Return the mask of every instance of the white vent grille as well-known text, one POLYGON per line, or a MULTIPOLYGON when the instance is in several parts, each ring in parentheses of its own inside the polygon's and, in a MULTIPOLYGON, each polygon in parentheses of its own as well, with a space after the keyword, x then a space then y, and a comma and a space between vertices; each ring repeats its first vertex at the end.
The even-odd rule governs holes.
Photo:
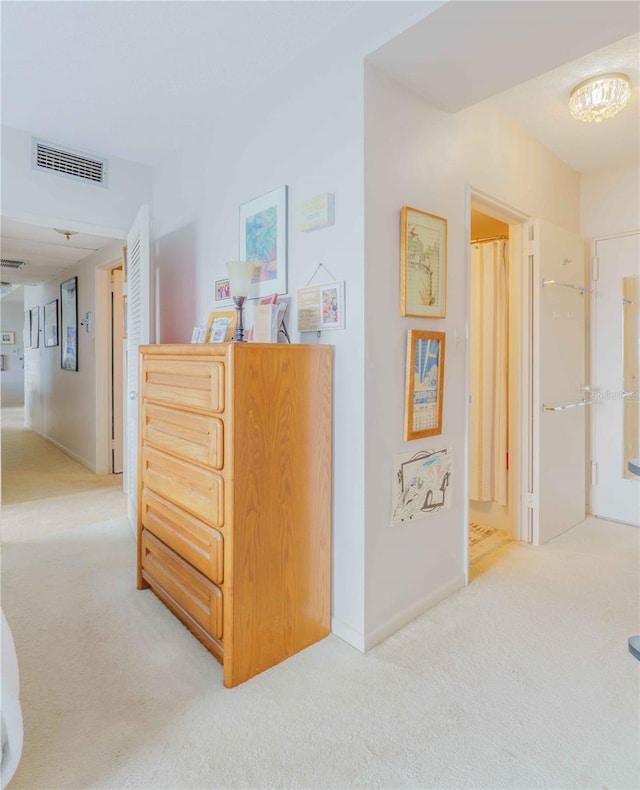
POLYGON ((0 267, 4 269, 19 269, 23 268, 27 263, 24 261, 5 259, 1 259, 0 267))
POLYGON ((104 159, 63 149, 40 140, 33 140, 32 156, 34 168, 49 172, 53 172, 85 182, 106 186, 106 175, 107 163, 104 159))

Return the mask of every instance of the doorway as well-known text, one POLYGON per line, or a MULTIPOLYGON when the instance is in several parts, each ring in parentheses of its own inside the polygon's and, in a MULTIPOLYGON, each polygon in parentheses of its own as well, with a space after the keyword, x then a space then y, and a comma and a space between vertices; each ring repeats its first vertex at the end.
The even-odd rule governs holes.
POLYGON ((97 390, 96 394, 97 446, 97 460, 101 474, 123 474, 124 442, 124 395, 125 387, 124 346, 126 334, 124 265, 121 257, 96 270, 96 364, 97 390))
POLYGON ((514 538, 513 511, 509 498, 510 412, 509 364, 511 355, 518 346, 517 338, 511 338, 509 316, 512 309, 509 290, 511 262, 508 224, 472 206, 471 217, 469 287, 470 304, 469 323, 469 550, 470 570, 483 568, 500 555, 500 549, 514 538))
POLYGON ((529 247, 528 217, 480 193, 469 192, 468 313, 469 362, 468 371, 469 405, 467 488, 468 492, 467 545, 469 578, 474 578, 501 556, 503 548, 514 540, 530 540, 522 491, 530 490, 523 476, 527 475, 528 434, 524 436, 527 414, 528 371, 522 360, 528 359, 526 334, 530 283, 526 273, 529 247))

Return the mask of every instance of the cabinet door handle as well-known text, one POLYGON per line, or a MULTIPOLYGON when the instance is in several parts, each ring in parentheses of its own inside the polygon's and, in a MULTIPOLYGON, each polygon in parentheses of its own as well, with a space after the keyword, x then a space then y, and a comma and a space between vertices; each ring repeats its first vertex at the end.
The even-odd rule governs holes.
POLYGON ((132 389, 129 393, 129 398, 130 400, 134 400, 137 399, 137 392, 133 390, 132 389))

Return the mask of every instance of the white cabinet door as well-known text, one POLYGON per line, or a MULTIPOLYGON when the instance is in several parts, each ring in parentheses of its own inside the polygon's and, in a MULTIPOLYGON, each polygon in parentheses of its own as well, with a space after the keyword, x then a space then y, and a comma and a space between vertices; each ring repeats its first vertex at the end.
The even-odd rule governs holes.
POLYGON ((640 294, 637 284, 640 273, 640 234, 596 241, 597 278, 594 282, 592 348, 592 372, 591 381, 595 405, 592 416, 592 445, 591 510, 593 514, 611 520, 640 525, 640 478, 633 476, 627 469, 631 454, 638 449, 638 413, 639 409, 637 367, 639 350, 637 301, 640 294), (625 380, 624 355, 625 317, 628 366, 635 353, 635 371, 629 370, 625 380), (625 278, 627 288, 623 290, 625 278))
POLYGON ((150 272, 149 215, 148 206, 143 204, 127 237, 126 275, 127 301, 127 320, 126 361, 127 383, 125 390, 126 434, 126 451, 125 456, 126 466, 124 473, 128 505, 128 516, 130 524, 135 532, 137 524, 138 472, 138 396, 139 372, 138 347, 150 341, 149 303, 150 299, 150 272))
POLYGON ((537 219, 534 223, 533 332, 534 339, 533 382, 533 433, 534 441, 533 542, 541 545, 584 520, 586 499, 586 410, 593 407, 578 405, 584 396, 586 339, 585 306, 587 297, 579 289, 585 287, 587 246, 584 240, 575 234, 537 219))

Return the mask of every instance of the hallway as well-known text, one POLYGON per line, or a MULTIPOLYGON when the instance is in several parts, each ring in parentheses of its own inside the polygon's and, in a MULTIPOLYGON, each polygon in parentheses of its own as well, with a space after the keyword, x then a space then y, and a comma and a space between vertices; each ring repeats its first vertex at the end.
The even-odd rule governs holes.
POLYGON ((14 542, 59 532, 126 515, 126 498, 122 491, 122 475, 96 475, 35 433, 24 428, 22 407, 5 407, 1 409, 2 485, 2 542, 14 542))

